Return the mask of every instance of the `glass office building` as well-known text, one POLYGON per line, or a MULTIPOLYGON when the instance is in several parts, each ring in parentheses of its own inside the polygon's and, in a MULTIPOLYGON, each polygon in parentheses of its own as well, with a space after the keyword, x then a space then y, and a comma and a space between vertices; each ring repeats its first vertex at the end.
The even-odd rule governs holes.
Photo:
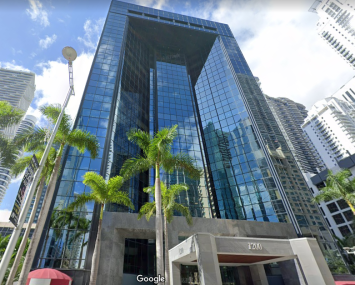
MULTIPOLYGON (((96 171, 108 179, 118 174, 124 161, 140 153, 139 148, 127 140, 126 132, 132 128, 138 128, 152 134, 162 128, 178 124, 178 135, 172 149, 174 153, 184 152, 189 154, 204 171, 204 175, 197 181, 191 181, 182 171, 161 175, 167 184, 186 183, 190 186, 187 193, 182 193, 178 200, 190 208, 191 213, 196 217, 288 223, 292 223, 298 236, 317 237, 324 249, 335 247, 317 208, 311 201, 309 190, 259 87, 228 25, 117 1, 112 1, 90 72, 76 122, 75 128, 89 131, 98 137, 100 144, 99 158, 91 159, 88 153, 81 154, 73 148, 68 148, 64 156, 62 172, 52 207, 52 217, 56 217, 79 194, 90 191, 82 182, 85 171, 96 171)), ((33 268, 51 267, 77 271, 90 269, 98 222, 99 208, 89 202, 80 212, 75 212, 71 222, 54 229, 49 217, 33 268), (90 222, 85 228, 83 219, 90 222)), ((154 240, 126 240, 125 273, 153 274, 154 240)), ((125 183, 124 188, 129 194, 135 206, 135 213, 150 198, 141 190, 152 183, 153 171, 138 175, 125 183)), ((106 205, 105 211, 129 211, 116 205, 106 205)))

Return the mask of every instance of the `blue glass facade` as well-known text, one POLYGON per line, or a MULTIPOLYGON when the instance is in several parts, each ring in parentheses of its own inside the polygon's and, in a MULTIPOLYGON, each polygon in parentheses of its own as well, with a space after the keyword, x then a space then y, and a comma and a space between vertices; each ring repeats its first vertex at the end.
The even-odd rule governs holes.
MULTIPOLYGON (((188 183, 190 187, 189 192, 180 194, 179 202, 189 206, 193 216, 198 217, 293 223, 296 232, 300 235, 317 237, 326 247, 332 247, 330 237, 315 205, 311 203, 308 189, 258 85, 228 25, 116 1, 112 1, 86 86, 75 127, 89 131, 97 135, 100 143, 100 156, 93 161, 87 153, 80 154, 72 148, 68 149, 63 164, 63 170, 52 209, 54 217, 81 193, 88 191, 82 183, 82 176, 87 171, 95 171, 107 178, 118 175, 123 162, 128 158, 140 153, 138 147, 127 140, 126 133, 130 128, 139 128, 152 134, 162 128, 178 124, 178 135, 172 149, 174 153, 187 152, 205 172, 199 181, 191 181, 182 173, 162 174, 162 178, 167 184, 188 183)), ((90 227, 83 229, 79 224, 65 225, 61 228, 53 228, 50 219, 42 239, 42 247, 37 253, 36 267, 52 267, 72 269, 90 269, 92 251, 96 236, 98 209, 92 204, 87 204, 75 217, 90 220, 90 227), (79 236, 76 240, 68 237, 79 236)), ((146 274, 154 270, 150 261, 143 265, 141 261, 150 257, 151 240, 128 240, 126 244, 125 273, 138 273, 140 269, 146 274), (139 258, 127 254, 134 251, 139 252, 139 258)), ((124 188, 129 194, 135 206, 135 213, 150 198, 141 190, 153 182, 154 172, 140 174, 125 183, 124 188)), ((106 205, 105 211, 129 211, 116 205, 106 205)))

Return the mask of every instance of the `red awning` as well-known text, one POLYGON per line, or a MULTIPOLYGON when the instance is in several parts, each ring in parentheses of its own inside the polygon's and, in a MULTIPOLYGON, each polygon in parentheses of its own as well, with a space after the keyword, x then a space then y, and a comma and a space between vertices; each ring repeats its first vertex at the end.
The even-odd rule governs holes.
MULTIPOLYGON (((48 268, 44 268, 46 269, 41 269, 35 270, 29 273, 26 284, 27 285, 29 284, 31 279, 46 279, 67 281, 68 282, 63 282, 63 284, 69 284, 69 281, 72 281, 72 278, 61 272, 57 270, 48 268)), ((53 283, 54 284, 52 281, 51 284, 53 283)))

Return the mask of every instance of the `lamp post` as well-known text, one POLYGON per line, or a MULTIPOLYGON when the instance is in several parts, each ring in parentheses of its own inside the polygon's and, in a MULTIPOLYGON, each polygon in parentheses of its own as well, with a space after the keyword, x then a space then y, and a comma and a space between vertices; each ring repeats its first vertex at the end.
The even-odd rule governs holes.
MULTIPOLYGON (((2 284, 4 277, 14 250, 28 212, 42 171, 46 161, 53 142, 59 127, 64 114, 65 109, 67 105, 71 95, 74 95, 73 75, 73 71, 72 62, 76 59, 77 55, 76 51, 71 47, 64 47, 62 51, 63 56, 68 60, 69 79, 69 83, 70 87, 66 97, 60 114, 55 125, 52 133, 49 139, 44 152, 38 168, 35 175, 20 213, 18 221, 18 225, 15 227, 5 251, 0 264, 0 284, 2 284)), ((33 207, 32 211, 37 211, 33 207)))

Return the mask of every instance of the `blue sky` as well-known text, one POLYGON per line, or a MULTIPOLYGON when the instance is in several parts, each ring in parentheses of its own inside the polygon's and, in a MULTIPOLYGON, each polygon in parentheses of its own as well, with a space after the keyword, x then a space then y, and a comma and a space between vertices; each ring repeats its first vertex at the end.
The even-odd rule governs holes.
MULTIPOLYGON (((273 97, 287 97, 305 105, 309 109, 316 101, 334 93, 355 74, 317 35, 315 28, 318 18, 316 14, 307 12, 314 0, 200 0, 196 1, 164 0, 132 0, 128 2, 212 20, 229 24, 255 76, 260 78, 264 92, 273 97)), ((12 0, 0 3, 0 34, 2 39, 0 46, 0 67, 34 71, 36 75, 36 94, 28 113, 40 116, 37 106, 48 103, 62 103, 68 89, 68 81, 67 66, 61 54, 62 47, 70 45, 78 51, 78 57, 74 64, 74 78, 76 95, 69 103, 68 112, 75 117, 95 50, 111 0, 12 0)), ((0 221, 7 220, 7 216, 12 208, 21 177, 11 184, 0 207, 0 221)))

